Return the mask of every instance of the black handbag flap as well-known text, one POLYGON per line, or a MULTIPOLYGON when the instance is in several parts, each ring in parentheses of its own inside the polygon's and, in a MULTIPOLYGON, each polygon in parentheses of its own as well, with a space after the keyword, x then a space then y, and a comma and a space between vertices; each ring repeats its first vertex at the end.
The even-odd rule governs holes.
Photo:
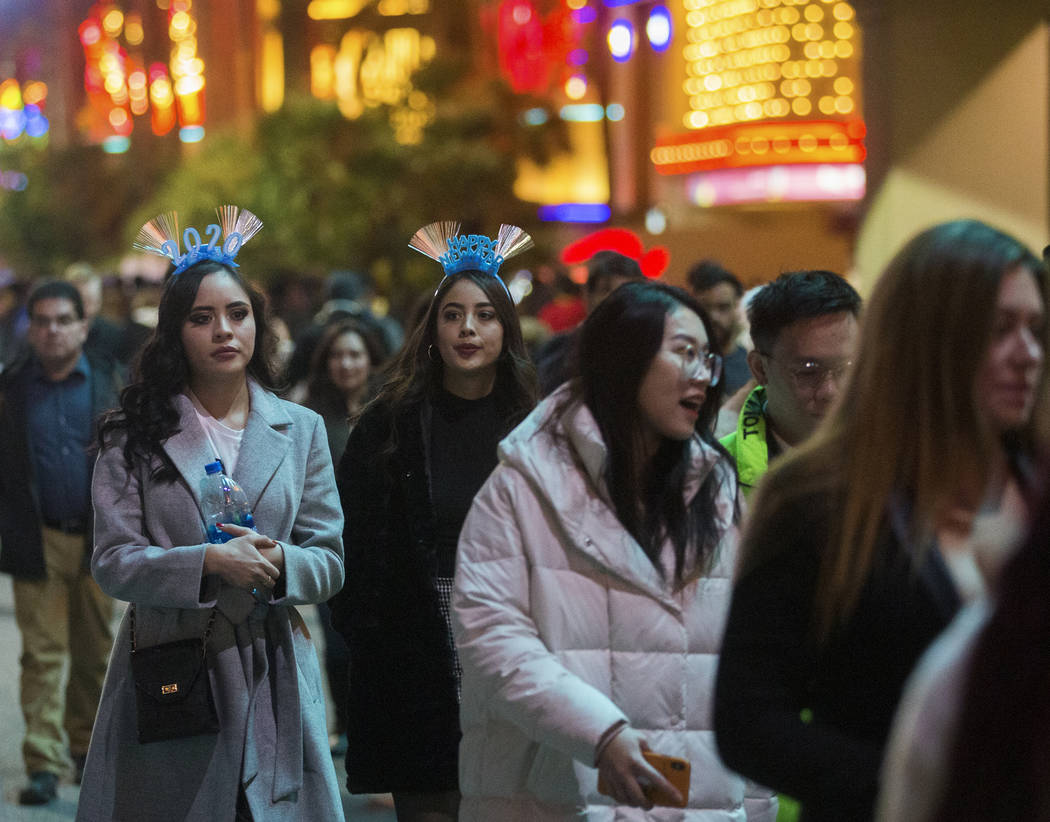
POLYGON ((204 660, 204 644, 202 638, 189 638, 138 649, 131 652, 131 668, 136 687, 141 694, 160 705, 180 703, 190 695, 197 679, 205 669, 204 660))

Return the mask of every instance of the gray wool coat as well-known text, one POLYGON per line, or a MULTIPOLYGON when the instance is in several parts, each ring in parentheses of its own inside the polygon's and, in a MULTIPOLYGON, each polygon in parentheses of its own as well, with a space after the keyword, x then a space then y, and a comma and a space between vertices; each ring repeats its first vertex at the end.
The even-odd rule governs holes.
POLYGON ((251 407, 234 476, 252 504, 258 531, 284 544, 284 578, 268 604, 257 603, 249 593, 203 573, 206 540, 199 498, 199 482, 214 455, 187 397, 176 396, 181 430, 163 444, 180 475, 174 482, 159 482, 149 476, 153 465, 126 470, 120 441, 100 452, 93 479, 95 527, 92 573, 106 594, 136 604, 136 645, 140 647, 203 635, 213 605, 218 610, 209 641, 207 663, 222 731, 213 735, 144 744, 138 743, 134 685, 130 671, 131 627, 126 613, 114 645, 89 752, 76 817, 82 822, 121 822, 232 821, 240 781, 256 822, 343 820, 342 802, 328 744, 323 687, 317 658, 307 627, 293 605, 327 600, 343 586, 342 515, 323 421, 316 413, 283 400, 250 381, 251 407))

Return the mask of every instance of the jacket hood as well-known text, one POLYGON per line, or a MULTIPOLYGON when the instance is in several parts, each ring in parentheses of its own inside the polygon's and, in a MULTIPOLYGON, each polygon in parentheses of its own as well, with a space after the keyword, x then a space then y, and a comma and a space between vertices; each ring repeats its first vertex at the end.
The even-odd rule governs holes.
MULTIPOLYGON (((522 474, 557 521, 566 537, 611 570, 636 582, 647 582, 656 588, 666 590, 666 584, 636 541, 624 530, 615 515, 603 474, 609 453, 592 413, 583 402, 572 401, 567 383, 542 401, 524 421, 500 443, 500 463, 522 474)), ((735 475, 728 459, 695 434, 690 443, 690 466, 684 489, 685 501, 690 502, 711 472, 718 471, 721 479, 717 503, 719 540, 732 528, 736 490, 735 475)))
MULTIPOLYGON (((592 485, 608 499, 603 475, 608 452, 593 414, 584 403, 570 401, 570 384, 564 384, 546 398, 499 444, 499 460, 539 480, 548 476, 551 459, 557 449, 572 457, 583 469, 592 485)), ((723 456, 695 434, 690 442, 690 471, 685 488, 686 500, 691 500, 709 473, 717 468, 723 456)), ((728 466, 722 465, 724 473, 728 466)))

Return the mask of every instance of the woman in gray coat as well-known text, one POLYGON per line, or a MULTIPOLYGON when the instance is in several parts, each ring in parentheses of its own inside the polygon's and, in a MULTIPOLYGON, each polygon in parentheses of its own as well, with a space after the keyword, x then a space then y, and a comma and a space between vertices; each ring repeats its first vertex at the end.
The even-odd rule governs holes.
POLYGON ((306 625, 293 605, 326 601, 343 586, 342 517, 323 422, 316 413, 282 400, 270 392, 269 341, 263 298, 228 263, 206 259, 169 278, 161 301, 158 328, 143 352, 133 381, 122 395, 120 408, 101 425, 102 448, 92 483, 96 522, 92 572, 105 593, 133 603, 136 648, 203 636, 214 609, 215 616, 207 643, 206 664, 221 729, 217 733, 139 744, 135 688, 130 669, 131 621, 126 614, 116 640, 88 756, 77 819, 84 822, 174 820, 343 820, 342 806, 327 739, 323 690, 318 662, 306 625), (216 455, 244 489, 254 513, 256 531, 231 525, 221 527, 234 538, 222 544, 208 543, 200 508, 199 483, 216 455))

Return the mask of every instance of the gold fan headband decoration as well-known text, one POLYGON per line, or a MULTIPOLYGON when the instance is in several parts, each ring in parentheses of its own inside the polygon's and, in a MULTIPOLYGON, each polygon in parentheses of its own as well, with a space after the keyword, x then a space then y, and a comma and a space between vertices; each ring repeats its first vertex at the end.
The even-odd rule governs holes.
POLYGON ((421 228, 411 238, 409 246, 441 264, 446 277, 464 270, 475 270, 490 274, 507 290, 497 272, 504 261, 532 247, 533 239, 520 227, 502 224, 495 240, 483 235, 472 234, 464 235, 459 234, 460 225, 459 221, 437 221, 421 228))
POLYGON ((236 267, 235 258, 243 245, 259 231, 264 223, 251 212, 233 205, 224 205, 216 209, 220 223, 208 225, 204 233, 208 240, 206 244, 195 227, 187 227, 181 236, 185 251, 180 250, 177 212, 172 211, 158 215, 141 227, 133 244, 134 248, 169 259, 176 265, 173 277, 200 261, 210 260, 236 267))

